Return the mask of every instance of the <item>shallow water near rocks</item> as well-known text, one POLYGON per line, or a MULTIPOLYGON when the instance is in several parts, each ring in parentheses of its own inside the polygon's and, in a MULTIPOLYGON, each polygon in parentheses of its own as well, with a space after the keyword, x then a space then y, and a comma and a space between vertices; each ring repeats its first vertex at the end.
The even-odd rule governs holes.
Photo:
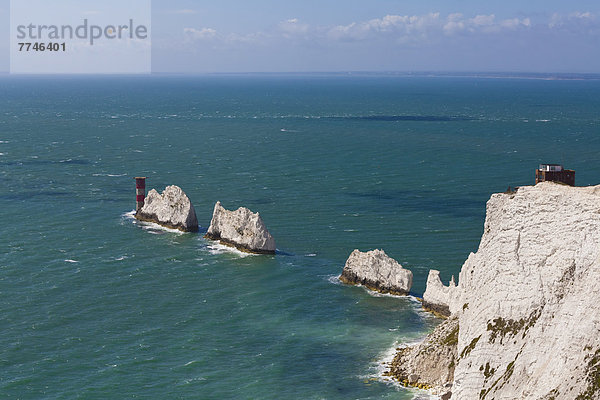
POLYGON ((600 82, 454 78, 303 76, 109 77, 0 77, 0 201, 3 223, 0 229, 0 393, 6 399, 83 398, 411 399, 415 393, 380 380, 381 363, 395 346, 418 340, 439 322, 410 297, 381 296, 336 280, 351 250, 381 248, 414 273, 413 295, 422 296, 429 268, 439 269, 445 282, 458 273, 469 252, 477 250, 489 194, 533 182, 533 169, 541 162, 558 162, 576 170, 578 185, 596 184, 594 170, 599 161, 600 82), (170 183, 182 187, 194 204, 201 227, 200 234, 184 234, 134 222, 129 213, 135 205, 134 175, 148 176, 147 187, 161 190, 170 183), (229 209, 245 206, 260 213, 277 242, 277 256, 247 256, 202 238, 218 199, 229 209))

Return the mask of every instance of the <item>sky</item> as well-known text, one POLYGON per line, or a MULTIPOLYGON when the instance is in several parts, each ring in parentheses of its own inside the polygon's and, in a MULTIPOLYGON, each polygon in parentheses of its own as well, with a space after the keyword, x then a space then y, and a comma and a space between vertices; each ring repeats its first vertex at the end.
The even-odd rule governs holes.
MULTIPOLYGON (((269 72, 421 71, 480 72, 545 72, 600 73, 600 0, 526 0, 480 1, 466 0, 243 0, 152 0, 152 71, 156 73, 269 72)), ((9 71, 9 0, 0 0, 0 71, 9 71)))

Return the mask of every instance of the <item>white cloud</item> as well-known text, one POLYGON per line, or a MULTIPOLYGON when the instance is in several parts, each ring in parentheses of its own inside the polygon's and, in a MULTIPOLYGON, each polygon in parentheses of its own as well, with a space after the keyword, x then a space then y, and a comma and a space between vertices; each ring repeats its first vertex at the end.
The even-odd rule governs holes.
POLYGON ((431 13, 421 16, 411 16, 389 15, 379 19, 372 19, 368 21, 356 23, 356 22, 346 25, 339 25, 329 29, 327 37, 334 40, 349 41, 363 40, 382 35, 395 35, 398 39, 409 40, 412 36, 421 37, 431 31, 439 29, 439 13, 431 13))
POLYGON ((495 16, 496 15, 493 14, 489 15, 478 15, 468 20, 472 26, 490 26, 494 25, 495 20, 495 16))
POLYGON ((283 21, 278 24, 278 29, 285 37, 289 38, 300 35, 305 35, 309 32, 310 26, 306 24, 301 23, 297 18, 294 18, 283 21))
MULTIPOLYGON (((444 17, 437 12, 423 15, 388 15, 378 18, 332 26, 312 26, 296 18, 284 20, 268 30, 245 33, 235 32, 219 32, 211 27, 194 28, 190 27, 183 30, 188 40, 210 42, 216 46, 254 45, 267 46, 295 42, 318 43, 327 45, 337 42, 356 42, 409 44, 407 45, 441 43, 449 37, 478 36, 496 35, 509 32, 520 32, 531 31, 540 33, 544 27, 561 28, 588 24, 587 31, 591 32, 594 27, 598 27, 596 16, 589 12, 577 12, 565 15, 554 14, 551 19, 534 26, 531 19, 527 17, 500 19, 494 14, 465 15, 461 13, 451 13, 444 17)), ((178 10, 182 13, 194 10, 178 10)))
POLYGON ((513 19, 507 19, 500 22, 500 26, 504 28, 511 29, 516 29, 520 27, 530 27, 531 23, 530 18, 518 19, 520 18, 515 18, 513 19))
POLYGON ((519 19, 519 18, 508 19, 497 21, 495 14, 485 15, 478 15, 472 18, 465 18, 461 13, 456 13, 448 16, 443 29, 447 36, 459 33, 489 33, 487 34, 497 33, 508 30, 512 30, 531 27, 531 22, 530 18, 519 19))
POLYGON ((216 30, 211 28, 204 28, 200 29, 190 28, 184 28, 184 32, 186 36, 192 39, 197 40, 204 40, 216 38, 218 34, 216 30))
POLYGON ((575 12, 565 15, 564 14, 554 13, 548 25, 551 28, 575 27, 583 25, 587 25, 596 22, 596 15, 590 12, 575 12))

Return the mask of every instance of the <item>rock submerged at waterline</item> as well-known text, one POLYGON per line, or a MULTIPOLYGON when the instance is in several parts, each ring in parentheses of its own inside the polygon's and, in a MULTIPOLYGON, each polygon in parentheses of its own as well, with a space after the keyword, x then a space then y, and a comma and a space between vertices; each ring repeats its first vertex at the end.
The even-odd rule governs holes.
POLYGON ((149 192, 145 199, 144 206, 135 214, 135 218, 141 221, 156 223, 167 228, 176 229, 186 232, 197 232, 199 228, 195 210, 188 197, 179 186, 172 185, 166 187, 164 191, 160 195, 154 188, 149 192))
POLYGON ((441 305, 446 304, 451 316, 437 327, 420 345, 399 351, 388 373, 400 380, 414 376, 417 384, 432 386, 436 392, 452 399, 480 399, 573 400, 600 399, 600 248, 600 187, 574 187, 548 182, 543 182, 531 187, 520 187, 517 193, 493 194, 488 202, 483 234, 477 252, 470 254, 461 269, 458 285, 444 287, 436 274, 431 275, 431 287, 429 299, 441 305), (451 324, 457 320, 456 335, 451 324))
POLYGON ((339 278, 342 282, 349 284, 359 284, 371 289, 379 292, 400 295, 404 295, 408 294, 412 286, 412 280, 413 276, 412 272, 404 268, 395 260, 391 258, 382 250, 374 250, 366 252, 362 252, 356 249, 351 254, 347 260, 341 275, 339 278))
POLYGON ((219 201, 215 205, 213 215, 209 229, 204 237, 213 240, 217 240, 223 244, 235 247, 242 251, 260 254, 275 254, 276 250, 276 246, 275 241, 267 229, 259 213, 254 213, 245 207, 241 207, 234 211, 226 210, 219 201))

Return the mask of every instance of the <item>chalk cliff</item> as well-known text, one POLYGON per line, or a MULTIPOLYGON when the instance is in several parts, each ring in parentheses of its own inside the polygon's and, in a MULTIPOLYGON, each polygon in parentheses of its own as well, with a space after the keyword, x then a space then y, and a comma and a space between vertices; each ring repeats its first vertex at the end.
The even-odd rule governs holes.
MULTIPOLYGON (((448 294, 439 303, 445 301, 452 316, 438 327, 432 335, 439 335, 454 318, 458 321, 455 362, 444 362, 454 368, 453 376, 440 374, 451 386, 451 399, 578 399, 600 399, 600 187, 573 187, 547 182, 531 187, 521 187, 515 194, 493 194, 488 203, 483 235, 477 252, 470 255, 462 267, 457 287, 443 291, 432 277, 432 283, 438 288, 427 291, 448 294)), ((413 374, 412 360, 407 361, 397 358, 390 371, 402 368, 404 376, 413 374)), ((418 383, 436 386, 439 394, 446 390, 440 382, 424 377, 418 383)), ((447 354, 446 347, 440 346, 429 354, 433 358, 447 354)))
POLYGON ((345 283, 352 284, 361 284, 371 289, 385 293, 389 293, 403 295, 408 294, 412 285, 412 272, 402 267, 398 262, 391 258, 382 250, 376 250, 365 252, 354 250, 347 260, 339 280, 345 283))
POLYGON ((254 213, 245 207, 241 207, 234 211, 230 211, 223 208, 220 202, 216 202, 210 226, 205 237, 212 240, 218 240, 222 243, 228 245, 233 246, 243 251, 265 254, 274 254, 276 250, 276 246, 275 241, 267 229, 259 213, 254 213))
POLYGON ((198 223, 194 208, 189 199, 180 187, 172 185, 166 187, 162 194, 153 189, 146 196, 144 205, 135 216, 138 220, 157 223, 163 226, 187 232, 194 232, 198 231, 198 223))

